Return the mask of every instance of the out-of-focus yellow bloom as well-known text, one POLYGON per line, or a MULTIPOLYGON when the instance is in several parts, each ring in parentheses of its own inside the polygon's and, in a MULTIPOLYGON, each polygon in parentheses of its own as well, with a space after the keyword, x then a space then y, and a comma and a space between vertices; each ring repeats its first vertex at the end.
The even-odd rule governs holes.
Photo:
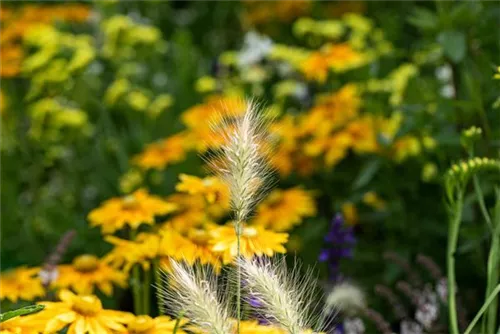
POLYGON ((127 101, 130 106, 134 109, 142 112, 146 110, 150 103, 150 100, 148 96, 141 90, 135 90, 133 91, 128 93, 127 97, 127 101))
MULTIPOLYGON (((264 256, 262 255, 272 256, 276 253, 286 253, 284 245, 288 239, 288 233, 278 233, 267 230, 260 226, 243 226, 240 241, 240 250, 242 256, 250 258, 254 256, 264 256)), ((237 254, 237 238, 235 229, 232 223, 228 223, 227 225, 216 228, 212 231, 212 238, 210 242, 212 245, 212 251, 221 255, 224 264, 231 263, 235 258, 237 254)))
POLYGON ((297 20, 294 25, 293 28, 294 33, 299 37, 303 37, 307 34, 313 34, 325 37, 332 40, 336 40, 343 36, 345 32, 345 26, 339 21, 330 20, 324 21, 317 21, 310 18, 303 17, 297 20))
POLYGON ((311 7, 311 0, 287 0, 277 3, 266 1, 260 1, 248 0, 243 2, 244 4, 244 9, 243 22, 245 26, 249 27, 266 24, 274 21, 285 22, 290 22, 297 18, 308 14, 311 7))
POLYGON ((135 190, 142 184, 143 180, 143 175, 140 171, 135 169, 131 169, 123 175, 121 177, 119 181, 120 191, 125 194, 131 193, 131 192, 135 190))
POLYGON ((159 170, 163 169, 169 165, 185 160, 186 152, 190 145, 189 144, 186 133, 179 133, 157 142, 147 145, 142 153, 140 153, 133 158, 133 163, 139 167, 146 169, 150 169, 154 168, 159 170))
POLYGON ((276 326, 274 326, 271 324, 264 325, 259 323, 257 320, 242 320, 244 321, 240 321, 240 333, 243 334, 284 334, 284 331, 276 326))
POLYGON ((123 288, 126 284, 127 276, 123 273, 109 266, 94 255, 86 254, 76 257, 70 265, 62 265, 58 266, 58 277, 53 283, 53 287, 60 288, 71 289, 79 294, 93 294, 95 286, 105 294, 110 297, 113 292, 113 283, 123 288))
POLYGON ((31 334, 43 332, 44 326, 44 321, 35 321, 34 316, 18 316, 7 320, 0 323, 0 334, 31 334))
POLYGON ((6 109, 7 103, 5 99, 5 95, 3 91, 4 90, 0 90, 0 116, 3 116, 4 114, 4 110, 6 109))
MULTIPOLYGON (((128 322, 126 334, 169 334, 173 332, 178 320, 163 315, 152 319, 149 315, 138 315, 132 320, 128 322)), ((186 333, 180 328, 183 326, 189 321, 185 319, 181 319, 178 324, 177 333, 182 334, 186 333)))
POLYGON ((497 73, 494 74, 494 79, 500 79, 500 66, 498 66, 496 70, 497 70, 497 73))
POLYGON ((83 111, 79 109, 65 106, 55 99, 50 98, 46 98, 36 102, 30 106, 29 110, 31 118, 31 126, 29 130, 29 136, 37 140, 60 141, 65 133, 65 130, 76 130, 84 136, 90 135, 92 128, 88 120, 87 114, 83 111))
POLYGON ((342 204, 341 208, 342 214, 347 224, 352 225, 354 225, 358 223, 359 219, 356 207, 355 206, 352 202, 346 202, 342 204))
POLYGON ((310 217, 316 215, 316 206, 311 192, 298 188, 293 188, 285 190, 275 190, 257 207, 255 216, 251 223, 279 232, 288 230, 301 223, 305 217, 310 217))
POLYGON ((105 240, 115 246, 103 259, 104 262, 110 264, 112 267, 121 269, 127 274, 134 265, 140 265, 145 270, 149 270, 151 266, 151 262, 160 255, 160 249, 161 239, 158 234, 145 233, 141 233, 133 240, 128 240, 122 239, 112 236, 106 236, 105 240))
POLYGON ((165 42, 161 40, 161 31, 156 27, 140 24, 133 21, 130 17, 122 15, 115 15, 102 22, 101 26, 104 36, 104 43, 102 49, 103 56, 113 60, 126 60, 135 57, 140 47, 154 47, 161 51, 162 45, 165 45, 165 42))
POLYGON ((212 204, 216 202, 221 203, 225 207, 229 208, 229 190, 226 184, 216 177, 209 177, 201 178, 184 174, 179 175, 180 182, 176 186, 176 190, 180 192, 185 192, 191 195, 202 195, 206 199, 208 203, 212 204))
POLYGON ((212 92, 216 89, 217 85, 217 82, 215 78, 208 76, 203 76, 197 80, 195 87, 198 92, 203 93, 212 92))
POLYGON ((357 153, 368 153, 377 151, 379 146, 377 140, 377 134, 374 119, 368 116, 364 116, 355 121, 351 122, 346 128, 346 130, 349 134, 351 138, 352 148, 357 153))
POLYGON ((300 69, 308 80, 312 80, 316 81, 320 83, 324 83, 328 75, 329 68, 329 64, 327 58, 320 52, 313 52, 302 64, 300 69))
POLYGON ((0 278, 0 300, 7 299, 15 303, 19 300, 31 301, 38 297, 44 296, 45 292, 40 279, 38 276, 39 268, 28 268, 23 266, 6 272, 2 272, 0 278))
POLYGON ((421 177, 422 181, 427 182, 428 182, 432 181, 436 177, 438 173, 438 169, 435 163, 426 163, 423 167, 421 174, 421 177))
POLYGON ((174 100, 172 96, 168 94, 161 94, 156 97, 151 103, 148 108, 147 112, 150 117, 155 118, 161 114, 161 113, 167 109, 173 104, 174 100))
POLYGON ((322 50, 328 64, 329 68, 333 69, 334 71, 339 72, 345 71, 365 64, 365 60, 362 54, 354 50, 350 45, 346 43, 340 44, 334 44, 326 45, 322 50))
POLYGON ((118 78, 120 79, 115 80, 108 88, 105 93, 104 100, 107 104, 112 106, 115 105, 120 98, 126 95, 127 92, 131 89, 131 85, 129 81, 127 79, 123 78, 118 78))
POLYGON ((168 219, 167 223, 171 225, 176 230, 182 233, 187 233, 187 231, 193 227, 199 226, 211 222, 209 218, 209 212, 212 213, 207 207, 207 200, 201 196, 196 196, 183 193, 176 193, 168 197, 166 201, 176 204, 178 208, 176 212, 168 219))
POLYGON ((396 140, 393 146, 393 157, 395 161, 399 163, 405 160, 410 157, 419 155, 421 153, 422 149, 420 141, 415 136, 407 135, 396 140))
MULTIPOLYGON (((87 20, 91 13, 89 6, 80 4, 46 5, 34 5, 30 4, 14 8, 1 7, 1 21, 2 35, 0 38, 0 47, 2 47, 0 77, 16 77, 21 71, 24 54, 20 46, 21 42, 26 35, 38 29, 42 24, 51 24, 57 21, 72 22, 83 22, 87 20)), ((82 60, 82 52, 78 57, 82 60)))
POLYGON ((100 226, 102 233, 107 234, 112 233, 129 225, 132 229, 136 229, 142 224, 154 224, 154 216, 165 215, 176 210, 176 205, 168 202, 156 196, 149 194, 145 189, 139 189, 133 193, 124 197, 114 198, 107 200, 98 208, 91 211, 88 216, 91 226, 100 226))
POLYGON ((366 193, 365 193, 363 197, 363 201, 366 205, 370 206, 379 211, 381 211, 385 210, 386 206, 386 202, 379 197, 375 192, 371 191, 366 193))
POLYGON ((422 144, 425 149, 431 151, 435 149, 437 145, 437 143, 435 139, 430 136, 426 135, 422 137, 422 144))
POLYGON ((101 301, 95 295, 88 295, 78 296, 67 290, 62 290, 59 294, 60 302, 42 302, 41 304, 45 306, 43 310, 32 317, 38 321, 42 320, 46 320, 45 333, 52 333, 57 332, 68 326, 68 333, 86 333, 90 334, 117 333, 125 333, 127 328, 123 325, 135 319, 131 313, 119 311, 103 309, 101 301))

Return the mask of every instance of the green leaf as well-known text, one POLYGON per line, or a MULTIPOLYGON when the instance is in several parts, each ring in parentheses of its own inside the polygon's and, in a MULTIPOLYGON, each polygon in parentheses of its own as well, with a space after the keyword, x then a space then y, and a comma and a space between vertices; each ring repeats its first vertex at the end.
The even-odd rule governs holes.
POLYGON ((444 31, 439 34, 437 38, 438 43, 441 45, 446 56, 448 56, 454 63, 458 63, 464 59, 466 52, 466 38, 463 32, 455 31, 444 31))
POLYGON ((455 5, 451 11, 450 17, 454 27, 460 26, 461 27, 466 27, 472 24, 474 24, 477 19, 483 8, 481 1, 460 1, 455 5))
POLYGON ((22 308, 10 311, 0 314, 0 322, 3 322, 12 318, 19 316, 31 314, 40 311, 44 309, 44 305, 31 305, 22 308))
POLYGON ((375 160, 366 164, 362 170, 360 172, 353 184, 352 188, 354 189, 358 189, 364 186, 370 182, 380 167, 380 160, 375 160))
POLYGON ((412 25, 418 28, 425 30, 432 30, 437 29, 438 23, 439 22, 438 17, 435 13, 428 9, 422 8, 415 8, 413 15, 406 20, 412 25))

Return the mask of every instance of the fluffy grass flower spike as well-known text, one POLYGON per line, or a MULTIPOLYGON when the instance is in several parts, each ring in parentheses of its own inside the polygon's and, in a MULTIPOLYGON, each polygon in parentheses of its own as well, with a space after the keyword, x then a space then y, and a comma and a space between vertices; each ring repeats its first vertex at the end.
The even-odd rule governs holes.
MULTIPOLYGON (((240 110, 225 112, 221 120, 212 126, 214 137, 223 137, 223 143, 219 150, 209 162, 212 168, 227 185, 230 191, 230 201, 234 216, 235 228, 237 239, 237 258, 240 258, 240 241, 244 223, 246 222, 257 204, 261 199, 267 187, 270 173, 269 165, 266 160, 268 147, 267 118, 259 112, 258 106, 253 101, 247 101, 242 105, 245 109, 244 113, 240 115, 240 110)), ((240 301, 241 279, 241 274, 238 267, 237 272, 237 332, 240 333, 241 309, 240 301)))
POLYGON ((171 260, 171 270, 168 276, 168 288, 159 290, 159 295, 163 301, 168 303, 179 314, 184 314, 192 323, 203 331, 212 334, 233 334, 233 328, 227 303, 218 296, 217 291, 217 285, 214 275, 210 275, 208 271, 196 266, 191 266, 171 260))
POLYGON ((238 262, 246 288, 253 299, 260 306, 255 310, 260 313, 288 333, 294 334, 298 334, 306 332, 313 326, 313 320, 310 316, 310 312, 315 308, 312 299, 314 292, 311 275, 301 275, 299 272, 299 267, 295 266, 293 272, 288 273, 284 259, 273 261, 265 257, 251 259, 240 258, 238 262))

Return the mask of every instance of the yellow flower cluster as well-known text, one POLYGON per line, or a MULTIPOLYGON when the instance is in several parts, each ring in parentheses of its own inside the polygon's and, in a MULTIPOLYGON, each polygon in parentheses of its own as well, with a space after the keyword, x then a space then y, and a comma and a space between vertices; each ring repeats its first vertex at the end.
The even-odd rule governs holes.
POLYGON ((2 32, 0 39, 1 54, 1 62, 0 77, 15 77, 21 72, 21 68, 24 56, 24 51, 22 47, 22 40, 27 33, 38 30, 39 26, 43 24, 51 24, 55 22, 83 22, 87 20, 91 13, 89 5, 76 4, 52 5, 25 5, 18 7, 9 7, 4 3, 0 9, 0 17, 2 32))

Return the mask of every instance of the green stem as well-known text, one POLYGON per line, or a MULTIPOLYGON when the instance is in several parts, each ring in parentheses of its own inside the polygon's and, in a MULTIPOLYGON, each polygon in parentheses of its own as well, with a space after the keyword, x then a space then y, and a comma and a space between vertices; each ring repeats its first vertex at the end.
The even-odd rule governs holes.
POLYGON ((159 315, 163 315, 164 311, 161 298, 160 299, 160 294, 163 288, 160 269, 159 259, 158 258, 154 260, 153 265, 155 284, 155 286, 157 291, 156 296, 158 311, 159 315))
MULTIPOLYGON (((241 269, 239 265, 237 267, 237 288, 236 286, 237 292, 236 298, 237 308, 237 334, 240 334, 241 311, 241 269)), ((239 260, 241 255, 240 242, 241 235, 242 229, 242 222, 237 222, 235 228, 236 228, 237 242, 237 259, 239 260)))
POLYGON ((449 320, 451 332, 453 334, 459 334, 459 329, 458 325, 456 301, 456 289, 455 266, 455 254, 457 246, 463 206, 463 189, 461 188, 458 193, 456 202, 455 202, 451 219, 449 225, 449 231, 447 251, 447 268, 448 290, 449 320))
POLYGON ((474 328, 474 327, 482 315, 486 310, 490 304, 496 297, 497 295, 500 291, 500 284, 495 287, 492 293, 487 299, 483 305, 469 325, 465 331, 464 334, 469 334, 474 328))
MULTIPOLYGON (((494 210, 494 222, 493 220, 494 227, 488 261, 487 268, 488 272, 486 293, 486 297, 491 295, 495 286, 499 283, 499 275, 498 268, 499 264, 500 238, 500 193, 497 189, 497 198, 494 210)), ((482 328, 483 332, 494 334, 497 319, 498 303, 498 299, 494 298, 483 319, 482 328)))
POLYGON ((180 322, 184 315, 184 311, 181 311, 178 316, 176 320, 172 334, 176 334, 180 325, 180 322))
POLYGON ((140 273, 140 269, 138 264, 135 264, 132 269, 132 284, 134 304, 134 311, 135 315, 139 315, 143 314, 142 311, 142 297, 141 292, 140 273))
POLYGON ((147 269, 149 270, 144 270, 143 292, 143 310, 142 310, 144 314, 149 315, 150 313, 150 296, 151 290, 150 292, 151 280, 151 269, 147 269))
MULTIPOLYGON (((139 315, 142 314, 142 305, 140 277, 140 271, 139 264, 135 264, 132 268, 132 279, 131 283, 133 296, 134 310, 135 315, 139 315)), ((135 240, 137 235, 137 231, 133 229, 130 229, 129 236, 129 240, 135 240)))
POLYGON ((479 205, 482 214, 486 222, 491 230, 493 231, 493 227, 491 219, 489 215, 485 204, 483 195, 482 190, 479 183, 477 175, 473 175, 473 182, 476 195, 479 205))

